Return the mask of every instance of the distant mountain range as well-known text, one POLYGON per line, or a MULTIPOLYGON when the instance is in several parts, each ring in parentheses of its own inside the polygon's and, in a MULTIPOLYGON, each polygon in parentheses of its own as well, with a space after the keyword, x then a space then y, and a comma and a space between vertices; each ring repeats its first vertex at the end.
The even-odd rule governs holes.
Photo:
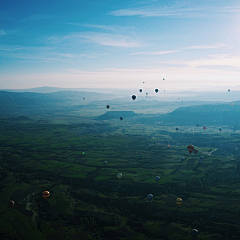
MULTIPOLYGON (((184 102, 183 106, 181 101, 176 101, 175 105, 171 102, 165 102, 154 100, 148 101, 150 100, 144 98, 137 101, 132 101, 131 97, 114 99, 115 96, 107 93, 101 93, 78 91, 60 91, 48 93, 24 92, 14 92, 0 91, 0 115, 16 115, 27 116, 37 114, 48 114, 50 115, 57 112, 69 112, 91 107, 92 110, 104 107, 107 104, 111 104, 112 109, 115 105, 117 111, 110 111, 96 119, 99 120, 126 117, 133 117, 137 115, 133 112, 128 110, 141 109, 146 109, 150 108, 155 109, 157 113, 162 108, 168 108, 174 105, 175 110, 167 114, 158 114, 145 115, 144 123, 148 123, 150 124, 157 121, 163 121, 168 124, 179 125, 194 125, 198 124, 202 126, 219 125, 240 126, 240 101, 228 102, 210 102, 192 101, 184 102)), ((137 121, 141 121, 140 117, 137 121)))

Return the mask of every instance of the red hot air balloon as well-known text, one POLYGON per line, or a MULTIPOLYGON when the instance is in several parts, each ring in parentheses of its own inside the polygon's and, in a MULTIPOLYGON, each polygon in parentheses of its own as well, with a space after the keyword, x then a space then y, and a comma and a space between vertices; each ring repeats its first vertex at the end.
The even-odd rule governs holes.
POLYGON ((42 197, 46 199, 50 196, 50 192, 48 191, 43 191, 42 193, 42 197))
POLYGON ((190 154, 194 151, 194 146, 192 145, 188 145, 188 147, 187 148, 190 154))
POLYGON ((206 127, 204 125, 203 129, 206 130, 206 127))

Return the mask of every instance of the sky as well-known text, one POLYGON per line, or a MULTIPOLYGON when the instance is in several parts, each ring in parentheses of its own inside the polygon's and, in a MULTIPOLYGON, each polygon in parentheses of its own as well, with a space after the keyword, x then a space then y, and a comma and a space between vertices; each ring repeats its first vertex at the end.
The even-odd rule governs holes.
POLYGON ((126 0, 43 0, 39 1, 19 0, 1 1, 0 16, 0 89, 20 89, 47 86, 69 88, 92 88, 113 89, 156 88, 176 91, 181 90, 209 91, 216 89, 240 89, 240 0, 234 0, 126 0))

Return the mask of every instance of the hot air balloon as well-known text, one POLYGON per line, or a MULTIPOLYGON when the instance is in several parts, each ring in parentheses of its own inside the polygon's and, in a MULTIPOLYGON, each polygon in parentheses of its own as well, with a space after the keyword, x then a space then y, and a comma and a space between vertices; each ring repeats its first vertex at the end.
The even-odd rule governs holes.
POLYGON ((145 83, 144 81, 143 83, 145 83))
POLYGON ((231 103, 231 106, 235 105, 233 104, 235 103, 231 103))
POLYGON ((12 200, 9 200, 8 205, 9 208, 13 208, 15 204, 16 203, 12 200))
POLYGON ((221 127, 220 129, 219 127, 219 131, 222 131, 221 127))
POLYGON ((108 105, 106 105, 106 108, 109 109, 111 107, 108 105))
POLYGON ((199 124, 195 125, 198 127, 199 127, 199 124))
POLYGON ((85 100, 84 96, 83 99, 84 100, 85 100))
POLYGON ((198 234, 198 230, 194 229, 193 228, 190 232, 190 233, 194 240, 195 238, 196 240, 196 238, 198 234))
POLYGON ((182 204, 182 198, 177 198, 176 201, 176 203, 178 206, 182 204))
POLYGON ((123 119, 123 117, 120 117, 121 122, 123 119))
POLYGON ((107 162, 108 161, 103 161, 103 165, 106 166, 107 162))
POLYGON ((198 152, 198 149, 195 149, 193 150, 195 154, 198 152))
POLYGON ((176 128, 176 131, 180 130, 178 129, 180 128, 176 128))
POLYGON ((160 178, 159 176, 156 176, 155 179, 156 182, 159 182, 160 178))
POLYGON ((166 78, 163 78, 163 82, 165 79, 166 78))
POLYGON ((206 130, 206 127, 204 125, 203 129, 206 130))
POLYGON ((132 95, 132 100, 135 100, 136 99, 136 95, 132 95))
POLYGON ((230 89, 228 89, 228 92, 230 92, 230 89))
POLYGON ((143 90, 141 89, 139 89, 140 94, 143 90))
POLYGON ((155 89, 155 93, 158 93, 159 90, 157 89, 155 89))
POLYGON ((117 176, 118 179, 121 179, 122 177, 122 173, 118 173, 117 176))
POLYGON ((43 191, 42 193, 42 197, 46 199, 50 196, 50 192, 48 191, 43 191))
POLYGON ((169 148, 170 147, 170 143, 167 147, 169 148))
POLYGON ((148 194, 147 197, 148 201, 152 201, 153 197, 153 195, 152 194, 148 194))
POLYGON ((191 154, 194 149, 194 146, 192 145, 188 145, 187 150, 188 148, 189 153, 191 154))

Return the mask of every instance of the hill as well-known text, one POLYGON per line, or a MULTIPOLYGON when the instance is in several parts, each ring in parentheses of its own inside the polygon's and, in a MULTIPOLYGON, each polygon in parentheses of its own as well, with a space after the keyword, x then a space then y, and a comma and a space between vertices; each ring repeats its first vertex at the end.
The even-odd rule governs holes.
POLYGON ((95 120, 104 120, 115 119, 119 119, 121 117, 125 118, 128 117, 134 117, 138 115, 139 114, 137 114, 132 111, 109 111, 104 114, 96 118, 95 120))
POLYGON ((240 124, 240 102, 238 101, 232 105, 229 103, 220 104, 202 105, 185 107, 181 107, 170 113, 164 116, 164 121, 175 124, 182 125, 197 125, 195 124, 204 125, 228 125, 232 126, 240 124))

